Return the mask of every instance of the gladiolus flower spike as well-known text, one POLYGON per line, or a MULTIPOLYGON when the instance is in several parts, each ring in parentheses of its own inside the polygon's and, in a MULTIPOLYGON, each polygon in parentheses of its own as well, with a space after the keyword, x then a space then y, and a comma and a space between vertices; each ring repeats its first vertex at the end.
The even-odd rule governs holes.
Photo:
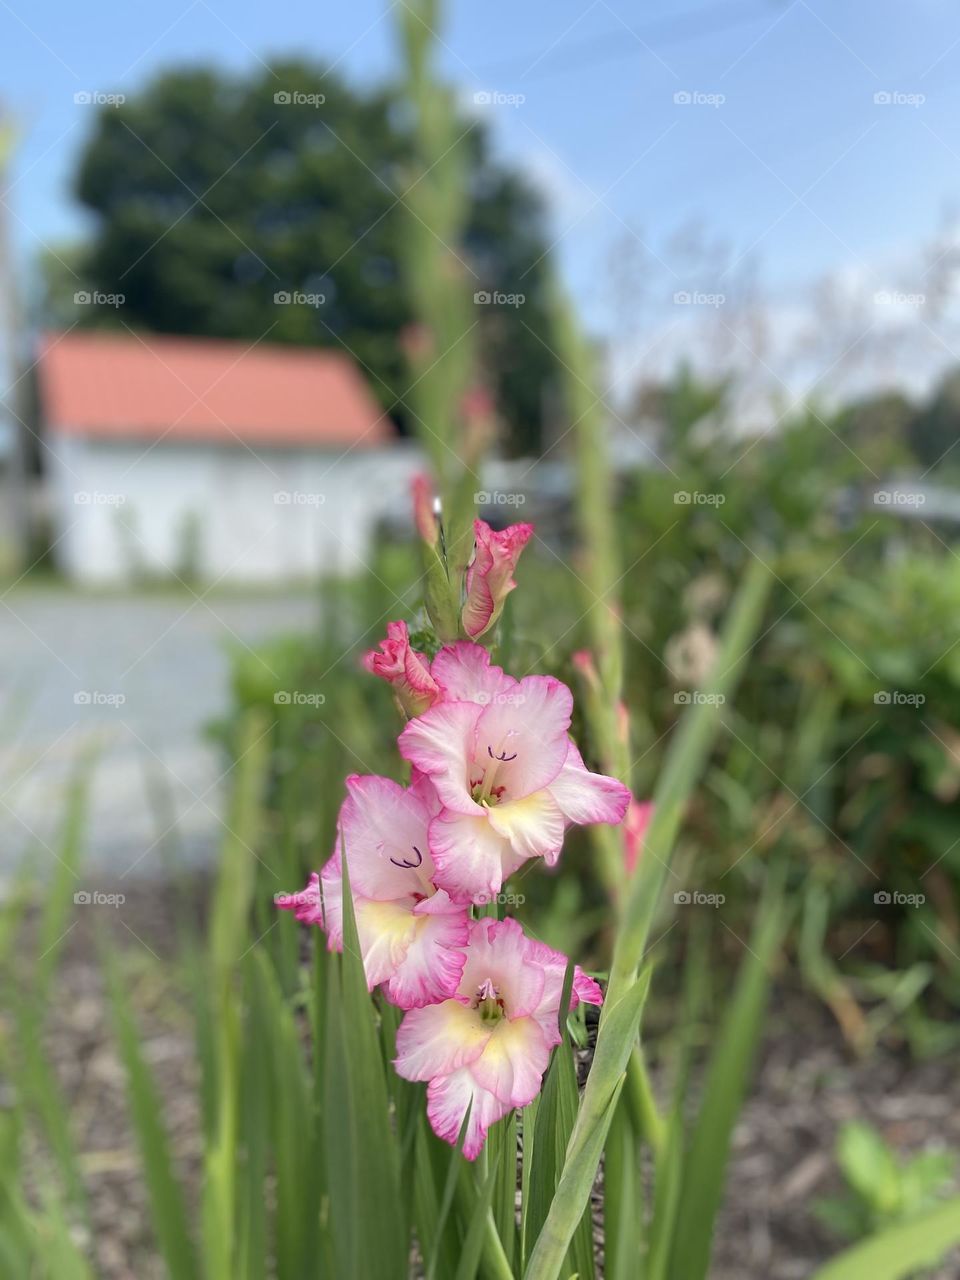
MULTIPOLYGON (((500 533, 476 520, 476 551, 464 579, 462 626, 471 639, 443 645, 432 659, 412 647, 405 622, 388 623, 386 639, 363 659, 366 670, 390 682, 408 722, 398 737, 399 752, 413 768, 409 787, 377 776, 350 776, 332 855, 303 891, 276 902, 325 932, 329 950, 343 949, 341 843, 347 854, 357 928, 367 984, 405 1012, 396 1039, 396 1071, 407 1080, 427 1082, 427 1115, 436 1135, 455 1145, 469 1109, 464 1155, 475 1159, 492 1123, 536 1097, 559 1034, 558 1017, 567 957, 526 935, 515 919, 474 918, 474 909, 495 900, 509 876, 533 858, 555 865, 569 825, 622 822, 632 797, 619 780, 589 771, 569 733, 573 703, 570 689, 553 677, 532 674, 517 680, 495 664, 476 638, 490 631, 501 614, 520 552, 532 534, 532 525, 516 525, 500 533)), ((601 1003, 600 987, 576 967, 571 1002, 601 1003)), ((417 512, 424 524, 423 492, 417 512)))

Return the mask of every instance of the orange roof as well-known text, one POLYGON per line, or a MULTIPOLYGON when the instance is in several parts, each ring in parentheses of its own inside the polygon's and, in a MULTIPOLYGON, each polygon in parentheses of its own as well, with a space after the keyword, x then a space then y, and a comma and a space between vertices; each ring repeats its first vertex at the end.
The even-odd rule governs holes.
POLYGON ((109 439, 157 439, 287 446, 374 446, 393 438, 393 429, 351 359, 338 352, 228 340, 119 333, 74 331, 44 336, 39 363, 40 396, 48 428, 61 434, 109 439))

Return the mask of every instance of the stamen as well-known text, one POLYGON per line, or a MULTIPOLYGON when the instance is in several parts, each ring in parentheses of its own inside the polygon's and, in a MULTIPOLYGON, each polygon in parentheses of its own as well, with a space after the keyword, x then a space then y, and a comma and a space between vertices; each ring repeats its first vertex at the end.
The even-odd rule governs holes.
POLYGON ((413 846, 413 851, 418 856, 415 862, 407 859, 399 860, 391 857, 389 861, 401 869, 416 869, 423 863, 423 856, 418 847, 413 846))

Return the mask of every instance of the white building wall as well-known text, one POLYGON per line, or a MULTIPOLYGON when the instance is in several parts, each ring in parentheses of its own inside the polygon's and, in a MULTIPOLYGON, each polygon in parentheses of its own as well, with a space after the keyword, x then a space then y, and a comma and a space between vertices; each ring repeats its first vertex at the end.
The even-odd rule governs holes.
POLYGON ((409 510, 411 477, 424 464, 416 447, 401 442, 385 448, 330 452, 304 449, 250 449, 240 446, 104 442, 57 434, 50 439, 50 479, 57 561, 72 580, 89 583, 122 583, 144 573, 165 577, 195 571, 204 582, 259 582, 355 572, 369 559, 374 528, 381 517, 409 510))

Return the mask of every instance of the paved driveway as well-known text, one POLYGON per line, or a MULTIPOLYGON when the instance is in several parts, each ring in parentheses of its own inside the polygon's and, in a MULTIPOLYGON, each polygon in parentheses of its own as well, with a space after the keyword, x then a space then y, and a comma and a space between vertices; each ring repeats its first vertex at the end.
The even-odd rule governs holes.
POLYGON ((0 873, 4 878, 24 855, 52 865, 70 770, 86 746, 98 743, 100 748, 90 801, 87 862, 108 874, 114 887, 120 878, 155 874, 163 869, 163 855, 177 843, 190 861, 208 859, 217 843, 224 801, 223 758, 202 737, 203 726, 229 706, 229 645, 251 645, 280 631, 311 629, 316 623, 316 602, 310 595, 214 596, 200 603, 188 594, 96 596, 32 587, 15 589, 0 597, 0 873))

